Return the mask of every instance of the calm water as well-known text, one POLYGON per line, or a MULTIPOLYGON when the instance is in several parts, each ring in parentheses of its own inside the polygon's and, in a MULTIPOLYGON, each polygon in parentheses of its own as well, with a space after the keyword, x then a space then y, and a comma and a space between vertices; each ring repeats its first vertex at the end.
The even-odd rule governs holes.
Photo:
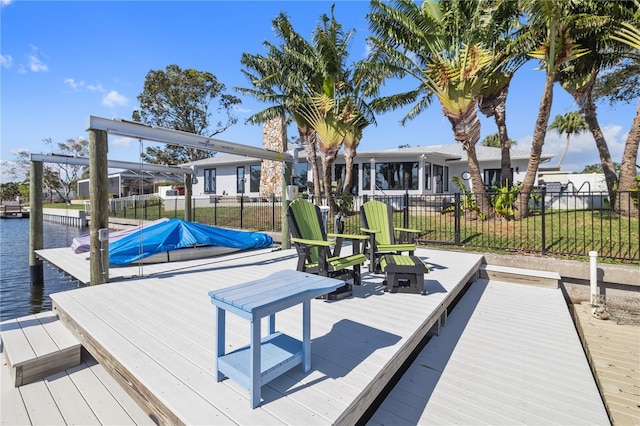
MULTIPOLYGON (((1 219, 0 224, 0 321, 52 309, 49 294, 79 287, 78 283, 72 280, 46 263, 44 265, 44 286, 31 286, 29 282, 29 219, 1 219)), ((58 224, 51 223, 44 221, 44 248, 69 247, 74 237, 88 232, 88 228, 81 229, 58 224)))

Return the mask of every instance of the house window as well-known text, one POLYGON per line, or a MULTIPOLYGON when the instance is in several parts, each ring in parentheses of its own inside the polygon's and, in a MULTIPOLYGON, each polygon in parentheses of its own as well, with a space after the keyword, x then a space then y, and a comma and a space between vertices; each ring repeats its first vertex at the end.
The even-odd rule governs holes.
MULTIPOLYGON (((500 187, 501 183, 501 169, 497 168, 498 169, 483 169, 483 180, 485 188, 496 187, 500 187)), ((511 169, 511 173, 513 176, 513 169, 511 169)))
POLYGON ((210 169, 204 169, 204 189, 205 193, 211 193, 216 194, 216 168, 210 169))
POLYGON ((305 191, 308 186, 307 181, 308 183, 308 163, 304 162, 300 162, 295 165, 297 171, 297 175, 294 180, 295 180, 295 184, 299 186, 299 188, 304 188, 305 191))
POLYGON ((432 185, 432 178, 431 163, 427 162, 425 162, 425 167, 424 165, 425 171, 425 189, 430 190, 432 185))
POLYGON ((418 190, 418 162, 390 162, 388 163, 376 163, 376 186, 383 190, 403 190, 407 189, 414 190, 418 190))
POLYGON ((493 186, 496 187, 500 187, 501 169, 484 169, 483 174, 484 172, 483 181, 486 189, 493 186))
POLYGON ((444 173, 443 177, 444 191, 449 191, 449 168, 448 166, 444 166, 444 173))
POLYGON ((261 165, 251 165, 250 168, 250 192, 260 192, 261 169, 261 165))
POLYGON ((363 172, 363 180, 362 189, 365 190, 371 190, 371 165, 368 163, 364 163, 362 164, 363 172))
POLYGON ((244 166, 238 166, 236 176, 237 174, 237 186, 236 190, 237 194, 244 194, 245 190, 244 166))
POLYGON ((433 164, 433 175, 435 183, 435 193, 440 193, 447 192, 449 189, 448 180, 449 182, 449 169, 447 166, 443 166, 435 164, 433 164))

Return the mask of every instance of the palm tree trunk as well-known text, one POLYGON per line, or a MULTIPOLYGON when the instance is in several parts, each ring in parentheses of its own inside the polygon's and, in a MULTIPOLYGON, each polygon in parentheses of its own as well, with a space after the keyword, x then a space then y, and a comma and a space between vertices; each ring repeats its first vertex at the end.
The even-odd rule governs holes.
POLYGON ((557 167, 560 168, 563 161, 568 151, 569 146, 570 142, 570 135, 568 132, 566 138, 565 146, 562 153, 560 158, 557 164, 557 167))
POLYGON ((470 173, 473 186, 473 190, 479 210, 481 211, 485 218, 490 218, 492 215, 491 205, 487 196, 482 178, 474 144, 469 144, 467 151, 469 173, 470 173))
POLYGON ((528 202, 534 187, 547 128, 553 99, 553 87, 555 75, 552 73, 548 73, 545 80, 545 84, 540 104, 539 113, 537 118, 533 136, 531 151, 526 173, 519 193, 516 199, 516 204, 515 219, 519 220, 528 216, 529 205, 528 202))
POLYGON ((454 131, 454 138, 458 141, 462 143, 464 149, 467 153, 468 165, 477 206, 486 219, 491 216, 491 206, 488 199, 482 178, 476 154, 475 146, 480 138, 480 122, 477 115, 477 102, 471 102, 465 111, 461 114, 450 114, 445 110, 445 114, 451 123, 454 131))
POLYGON ((345 175, 345 179, 343 185, 343 192, 351 194, 354 185, 353 180, 353 168, 354 160, 356 156, 356 148, 350 144, 344 144, 344 148, 345 168, 346 166, 345 175))
POLYGON ((313 183, 314 189, 314 201, 317 206, 321 198, 320 178, 318 170, 316 151, 315 132, 313 129, 309 128, 308 130, 299 129, 300 140, 306 150, 307 156, 308 169, 312 170, 313 183))
POLYGON ((500 186, 510 188, 513 184, 513 174, 511 169, 510 150, 510 146, 506 123, 506 101, 508 93, 509 84, 507 84, 497 96, 485 96, 480 99, 479 109, 485 116, 489 117, 493 116, 498 129, 501 149, 501 177, 500 186))
MULTIPOLYGON (((619 179, 618 189, 622 191, 628 191, 638 187, 636 179, 636 165, 640 141, 640 102, 639 102, 636 115, 631 128, 629 132, 622 158, 619 179)), ((625 194, 617 198, 614 208, 621 214, 629 216, 633 215, 637 217, 638 213, 638 207, 632 203, 630 197, 625 194)))
POLYGON ((339 148, 326 150, 321 147, 320 152, 322 163, 322 168, 325 193, 327 200, 327 204, 330 208, 329 215, 331 221, 337 212, 337 206, 334 199, 332 191, 331 166, 336 158, 339 148))
POLYGON ((601 129, 597 118, 596 109, 591 93, 591 89, 588 89, 584 94, 580 93, 574 94, 574 97, 580 106, 585 117, 585 120, 594 138, 599 154, 605 178, 610 199, 613 199, 616 185, 618 179, 615 171, 615 167, 611 158, 608 146, 603 133, 601 129))
POLYGON ((503 187, 510 188, 513 184, 513 173, 511 168, 510 149, 510 141, 507 133, 506 120, 506 111, 505 106, 503 103, 500 108, 497 108, 495 116, 495 120, 500 138, 501 152, 501 186, 503 187))

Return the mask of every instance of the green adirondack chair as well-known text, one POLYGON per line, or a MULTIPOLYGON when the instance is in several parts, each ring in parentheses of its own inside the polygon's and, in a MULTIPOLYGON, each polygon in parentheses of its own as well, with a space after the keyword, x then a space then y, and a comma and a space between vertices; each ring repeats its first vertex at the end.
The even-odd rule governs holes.
POLYGON ((381 273, 380 261, 381 257, 386 254, 396 254, 400 255, 404 252, 408 252, 412 256, 417 248, 414 242, 414 235, 424 233, 418 229, 398 228, 394 228, 392 215, 393 211, 391 206, 378 200, 372 200, 364 203, 360 209, 361 220, 363 227, 361 231, 369 236, 368 246, 366 252, 369 259, 369 270, 375 273, 381 273), (397 238, 395 232, 399 232, 399 236, 397 238))
MULTIPOLYGON (((360 235, 332 234, 327 235, 324 229, 320 209, 308 201, 301 198, 292 202, 289 207, 287 216, 291 235, 291 240, 298 254, 297 270, 330 277, 347 279, 352 278, 355 285, 361 285, 361 265, 366 262, 366 256, 360 249, 361 242, 366 241, 367 237, 360 235), (354 250, 352 255, 340 256, 341 242, 345 239, 352 240, 354 250), (336 239, 336 241, 328 241, 328 236, 336 239)), ((345 292, 351 293, 351 285, 347 283, 344 287, 329 295, 329 298, 340 298, 345 297, 345 292)))

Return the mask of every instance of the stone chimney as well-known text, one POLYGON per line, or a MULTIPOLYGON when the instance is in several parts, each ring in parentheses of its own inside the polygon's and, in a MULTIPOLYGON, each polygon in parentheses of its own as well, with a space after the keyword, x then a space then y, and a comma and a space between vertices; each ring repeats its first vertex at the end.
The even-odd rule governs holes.
MULTIPOLYGON (((275 194, 277 196, 281 196, 282 162, 267 160, 262 160, 260 184, 260 197, 270 197, 275 194)), ((287 138, 286 127, 284 117, 281 117, 270 120, 263 125, 263 148, 279 151, 287 151, 287 138)))

